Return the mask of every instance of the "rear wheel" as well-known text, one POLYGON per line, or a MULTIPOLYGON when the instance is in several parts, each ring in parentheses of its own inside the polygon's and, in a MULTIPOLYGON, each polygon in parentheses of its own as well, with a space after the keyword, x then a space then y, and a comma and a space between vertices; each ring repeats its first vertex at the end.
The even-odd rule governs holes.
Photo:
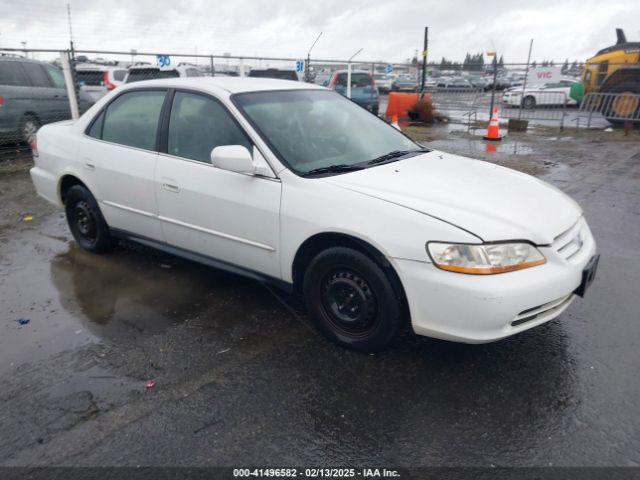
POLYGON ((79 185, 73 185, 66 193, 65 207, 67 220, 71 231, 78 245, 85 250, 95 253, 100 253, 109 250, 112 245, 112 239, 107 225, 102 215, 95 199, 86 187, 79 185))
POLYGON ((384 271, 368 257, 353 249, 342 247, 335 247, 322 252, 312 260, 305 274, 303 287, 305 302, 311 317, 319 331, 333 341, 345 347, 367 352, 377 351, 386 347, 396 334, 401 321, 401 303, 384 271))
POLYGON ((20 133, 21 139, 25 142, 30 144, 33 138, 37 132, 40 127, 40 123, 35 115, 27 114, 23 118, 20 124, 20 133))

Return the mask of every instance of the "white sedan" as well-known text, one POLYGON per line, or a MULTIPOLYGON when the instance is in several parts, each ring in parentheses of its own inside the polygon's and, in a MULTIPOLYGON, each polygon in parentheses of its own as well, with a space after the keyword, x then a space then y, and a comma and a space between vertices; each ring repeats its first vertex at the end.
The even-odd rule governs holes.
POLYGON ((316 85, 279 80, 228 77, 156 80, 125 85, 102 99, 78 120, 42 126, 33 145, 35 165, 30 172, 38 194, 65 209, 70 229, 79 246, 94 253, 107 251, 117 238, 125 238, 275 285, 292 295, 302 298, 318 329, 329 338, 351 348, 368 351, 384 348, 406 321, 418 334, 461 342, 476 343, 494 341, 545 323, 563 312, 577 295, 582 296, 594 277, 598 259, 595 243, 579 205, 557 189, 525 174, 485 162, 427 149, 339 94, 316 85))
POLYGON ((548 106, 577 105, 577 101, 570 96, 572 87, 578 83, 571 80, 562 80, 557 82, 543 84, 538 86, 534 85, 526 87, 523 94, 522 86, 510 88, 504 91, 502 99, 503 103, 509 106, 521 107, 531 109, 541 106, 547 107, 548 106))

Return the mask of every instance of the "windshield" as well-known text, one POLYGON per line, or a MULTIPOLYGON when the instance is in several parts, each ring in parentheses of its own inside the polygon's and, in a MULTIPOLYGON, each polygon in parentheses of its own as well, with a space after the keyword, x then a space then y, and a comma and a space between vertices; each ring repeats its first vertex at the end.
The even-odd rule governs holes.
POLYGON ((333 92, 322 90, 291 90, 285 91, 251 92, 233 95, 234 102, 289 168, 301 175, 315 170, 338 165, 343 167, 361 164, 364 168, 367 163, 391 152, 420 151, 424 149, 397 130, 356 104, 333 92))

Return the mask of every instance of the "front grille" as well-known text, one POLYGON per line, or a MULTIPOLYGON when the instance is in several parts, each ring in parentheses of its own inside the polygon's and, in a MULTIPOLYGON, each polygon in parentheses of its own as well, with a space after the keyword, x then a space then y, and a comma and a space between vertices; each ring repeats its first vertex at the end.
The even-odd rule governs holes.
POLYGON ((511 323, 513 327, 547 316, 550 316, 562 309, 569 304, 573 297, 573 293, 568 295, 547 303, 527 309, 519 313, 511 323))
POLYGON ((569 260, 581 251, 587 239, 588 232, 585 219, 581 217, 572 227, 555 237, 552 246, 561 257, 567 260, 569 260))

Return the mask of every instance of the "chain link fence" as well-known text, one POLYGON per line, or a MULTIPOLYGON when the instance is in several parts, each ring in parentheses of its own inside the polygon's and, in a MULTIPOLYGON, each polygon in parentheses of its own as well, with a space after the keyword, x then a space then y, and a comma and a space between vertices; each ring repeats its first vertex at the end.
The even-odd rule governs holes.
MULTIPOLYGON (((168 54, 155 52, 119 51, 68 51, 0 48, 0 150, 27 150, 34 133, 44 124, 69 119, 81 114, 102 97, 123 84, 159 78, 220 76, 266 77, 311 82, 334 89, 375 113, 384 114, 387 92, 418 92, 422 84, 420 64, 320 59, 306 59, 193 54, 168 54), (351 81, 347 86, 350 71, 351 81)), ((559 78, 541 84, 540 71, 525 63, 504 64, 498 68, 493 65, 468 70, 429 63, 424 83, 436 109, 454 121, 471 124, 488 121, 492 105, 501 106, 501 117, 522 119, 547 125, 587 127, 607 126, 611 123, 640 122, 639 88, 632 86, 631 90, 612 93, 590 92, 583 98, 574 94, 579 90, 581 70, 571 69, 559 78)))

